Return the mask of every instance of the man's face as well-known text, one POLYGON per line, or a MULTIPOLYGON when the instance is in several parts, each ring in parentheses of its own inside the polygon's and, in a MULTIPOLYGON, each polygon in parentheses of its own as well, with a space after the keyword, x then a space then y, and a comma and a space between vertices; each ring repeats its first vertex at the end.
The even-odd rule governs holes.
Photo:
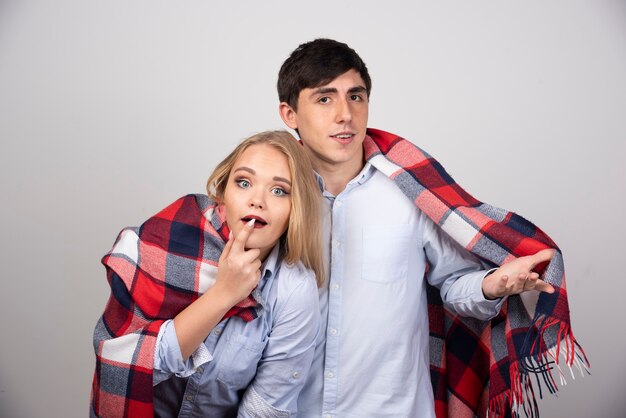
POLYGON ((312 159, 316 169, 333 168, 344 168, 355 173, 363 166, 363 154, 362 145, 366 131, 368 116, 368 100, 365 84, 358 72, 354 70, 350 70, 336 78, 329 83, 318 87, 303 89, 299 94, 297 112, 285 102, 280 104, 280 114, 287 126, 293 129, 297 129, 304 145, 312 159))

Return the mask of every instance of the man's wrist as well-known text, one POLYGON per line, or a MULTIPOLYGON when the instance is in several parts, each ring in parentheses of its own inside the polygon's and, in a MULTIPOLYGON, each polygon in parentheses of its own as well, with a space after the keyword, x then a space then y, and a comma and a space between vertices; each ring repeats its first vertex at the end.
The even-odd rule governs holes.
POLYGON ((497 268, 493 268, 493 269, 488 270, 483 277, 483 279, 481 283, 481 289, 484 297, 486 301, 487 300, 491 301, 499 299, 501 297, 495 296, 491 297, 485 293, 485 281, 487 278, 489 276, 497 270, 497 268))

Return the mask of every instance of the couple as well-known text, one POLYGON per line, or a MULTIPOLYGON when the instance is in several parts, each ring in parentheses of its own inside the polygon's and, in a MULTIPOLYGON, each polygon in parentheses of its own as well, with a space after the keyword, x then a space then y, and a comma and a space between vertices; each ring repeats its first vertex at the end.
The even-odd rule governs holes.
POLYGON ((97 359, 91 406, 91 416, 143 416, 340 417, 438 417, 507 416, 522 409, 537 413, 529 370, 542 373, 549 390, 555 390, 550 365, 565 351, 568 365, 587 362, 570 329, 561 255, 546 234, 519 216, 477 201, 455 183, 435 160, 410 143, 387 132, 367 128, 371 79, 361 58, 344 43, 321 38, 299 46, 281 66, 278 83, 280 117, 301 139, 301 146, 286 132, 263 132, 244 141, 215 169, 207 184, 208 196, 194 194, 181 198, 138 227, 122 230, 111 252, 103 258, 112 294, 93 335, 97 359), (518 294, 532 290, 542 292, 531 319, 518 294))

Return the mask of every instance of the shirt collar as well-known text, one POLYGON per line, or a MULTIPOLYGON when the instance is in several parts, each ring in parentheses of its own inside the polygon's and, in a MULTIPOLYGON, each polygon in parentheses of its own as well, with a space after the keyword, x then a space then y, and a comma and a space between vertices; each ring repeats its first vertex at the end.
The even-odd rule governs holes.
POLYGON ((263 284, 276 273, 277 267, 279 261, 280 251, 280 245, 278 242, 271 251, 268 256, 265 260, 261 268, 261 277, 259 287, 262 287, 263 284))
MULTIPOLYGON (((346 189, 348 189, 354 186, 363 184, 372 177, 376 169, 373 165, 366 161, 363 167, 357 175, 347 184, 346 189)), ((324 180, 320 174, 314 171, 318 184, 323 195, 329 197, 334 197, 330 193, 326 191, 325 184, 324 180)))

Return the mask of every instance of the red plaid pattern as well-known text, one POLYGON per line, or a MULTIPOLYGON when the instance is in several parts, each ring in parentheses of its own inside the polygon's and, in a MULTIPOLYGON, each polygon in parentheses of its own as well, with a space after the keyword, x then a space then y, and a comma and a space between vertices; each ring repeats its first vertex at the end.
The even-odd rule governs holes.
MULTIPOLYGON (((94 347, 96 354, 96 367, 92 389, 90 417, 153 417, 153 361, 156 338, 161 325, 166 320, 172 318, 201 295, 211 285, 216 273, 218 260, 229 234, 222 211, 204 195, 187 195, 171 204, 137 228, 125 228, 119 235, 111 251, 102 258, 112 292, 106 307, 94 330, 94 347)), ((237 316, 248 322, 259 316, 262 307, 252 293, 249 297, 232 308, 224 317, 237 316)))
POLYGON ((430 288, 428 293, 431 361, 431 377, 435 399, 435 410, 438 418, 451 417, 501 417, 518 416, 523 410, 527 416, 539 417, 539 413, 535 397, 535 387, 530 378, 530 373, 539 374, 549 391, 553 394, 557 389, 554 377, 554 367, 564 360, 567 366, 577 365, 588 370, 589 364, 582 349, 576 341, 571 330, 562 254, 553 241, 541 230, 521 216, 478 201, 459 186, 435 159, 410 142, 390 133, 369 128, 364 143, 365 157, 370 163, 393 180, 408 198, 456 241, 488 263, 496 266, 518 257, 533 254, 542 249, 553 248, 557 250, 550 263, 537 270, 556 290, 555 294, 540 293, 532 319, 519 296, 512 296, 505 302, 499 315, 489 322, 460 317, 444 308, 438 290, 430 288))

